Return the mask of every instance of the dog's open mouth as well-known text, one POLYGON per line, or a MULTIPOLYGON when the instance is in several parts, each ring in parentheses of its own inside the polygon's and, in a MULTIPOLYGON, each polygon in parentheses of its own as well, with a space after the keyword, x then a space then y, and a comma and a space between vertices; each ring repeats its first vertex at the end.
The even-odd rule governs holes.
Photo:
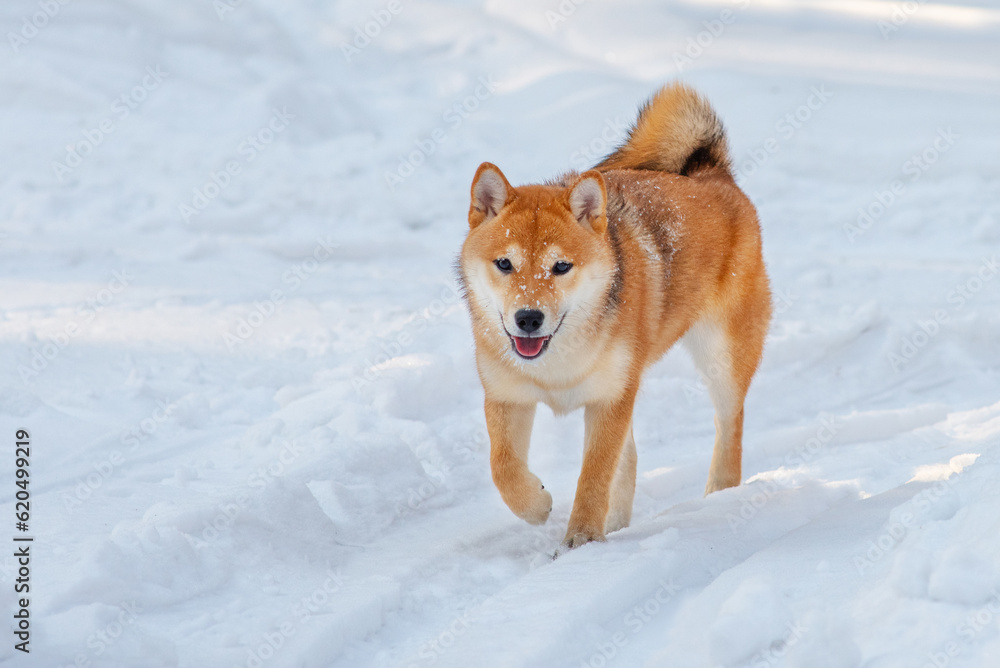
POLYGON ((521 357, 527 359, 533 359, 538 357, 546 349, 551 336, 537 337, 519 337, 511 336, 515 352, 521 357))
POLYGON ((548 347, 551 339, 560 329, 567 314, 564 313, 560 319, 558 324, 551 334, 543 336, 525 337, 520 337, 511 335, 503 321, 503 317, 501 313, 501 326, 511 341, 512 347, 514 351, 520 358, 528 360, 536 359, 542 355, 548 347))

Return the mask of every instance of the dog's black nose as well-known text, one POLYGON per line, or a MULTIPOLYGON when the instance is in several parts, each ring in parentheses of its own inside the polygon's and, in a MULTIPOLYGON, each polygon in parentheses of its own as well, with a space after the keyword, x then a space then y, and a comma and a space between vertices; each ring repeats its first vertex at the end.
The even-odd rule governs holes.
POLYGON ((529 309, 520 309, 515 314, 515 320, 518 327, 524 332, 528 334, 536 332, 542 325, 544 319, 544 315, 541 311, 529 309))

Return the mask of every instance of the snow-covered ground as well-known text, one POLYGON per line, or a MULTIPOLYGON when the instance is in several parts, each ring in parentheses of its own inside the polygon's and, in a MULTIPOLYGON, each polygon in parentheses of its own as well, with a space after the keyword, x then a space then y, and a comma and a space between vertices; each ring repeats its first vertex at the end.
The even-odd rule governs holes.
POLYGON ((365 667, 370 666, 785 666, 802 668, 1000 666, 1000 9, 991 1, 814 0, 501 2, 218 0, 13 0, 2 3, 0 237, 0 420, 1 540, 31 534, 31 655, 14 650, 15 543, 0 551, 5 630, 0 663, 13 666, 365 667), (673 351, 648 374, 636 409, 639 479, 632 527, 552 561, 566 526, 581 459, 582 417, 538 413, 531 464, 556 499, 548 525, 532 528, 509 513, 490 481, 486 435, 467 319, 450 268, 465 233, 468 187, 477 164, 490 159, 518 184, 589 165, 615 144, 643 98, 678 74, 712 99, 728 127, 743 186, 759 209, 777 309, 765 356, 748 401, 743 486, 702 498, 714 432, 708 396, 684 350, 673 351), (30 531, 15 530, 15 433, 30 432, 30 531))

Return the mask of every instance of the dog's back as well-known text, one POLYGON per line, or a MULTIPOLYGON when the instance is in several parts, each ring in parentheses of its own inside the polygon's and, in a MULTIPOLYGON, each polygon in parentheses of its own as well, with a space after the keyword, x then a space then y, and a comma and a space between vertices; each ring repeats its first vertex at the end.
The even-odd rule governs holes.
MULTIPOLYGON (((607 183, 609 233, 631 238, 662 271, 651 273, 646 269, 644 291, 661 293, 660 304, 651 304, 646 319, 656 331, 649 361, 653 362, 696 324, 738 330, 740 340, 752 339, 752 346, 730 345, 736 385, 745 388, 756 369, 760 355, 742 349, 760 349, 770 320, 770 293, 761 253, 760 230, 755 208, 734 181, 724 126, 708 102, 682 83, 665 86, 644 105, 624 144, 595 166, 607 183)), ((703 327, 694 331, 688 342, 696 338, 703 327)), ((713 359, 712 364, 718 368, 721 360, 713 359)))

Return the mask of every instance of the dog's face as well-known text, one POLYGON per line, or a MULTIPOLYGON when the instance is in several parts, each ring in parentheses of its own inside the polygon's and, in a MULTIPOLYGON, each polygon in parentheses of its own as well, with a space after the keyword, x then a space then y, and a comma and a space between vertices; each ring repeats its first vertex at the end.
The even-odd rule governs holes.
POLYGON ((607 234, 606 191, 603 177, 597 172, 584 173, 570 187, 542 186, 511 187, 499 169, 489 163, 482 164, 474 178, 469 216, 470 231, 462 250, 460 267, 468 301, 478 328, 477 334, 515 361, 528 362, 542 358, 548 350, 558 347, 567 354, 586 345, 585 336, 604 305, 616 269, 607 234))

